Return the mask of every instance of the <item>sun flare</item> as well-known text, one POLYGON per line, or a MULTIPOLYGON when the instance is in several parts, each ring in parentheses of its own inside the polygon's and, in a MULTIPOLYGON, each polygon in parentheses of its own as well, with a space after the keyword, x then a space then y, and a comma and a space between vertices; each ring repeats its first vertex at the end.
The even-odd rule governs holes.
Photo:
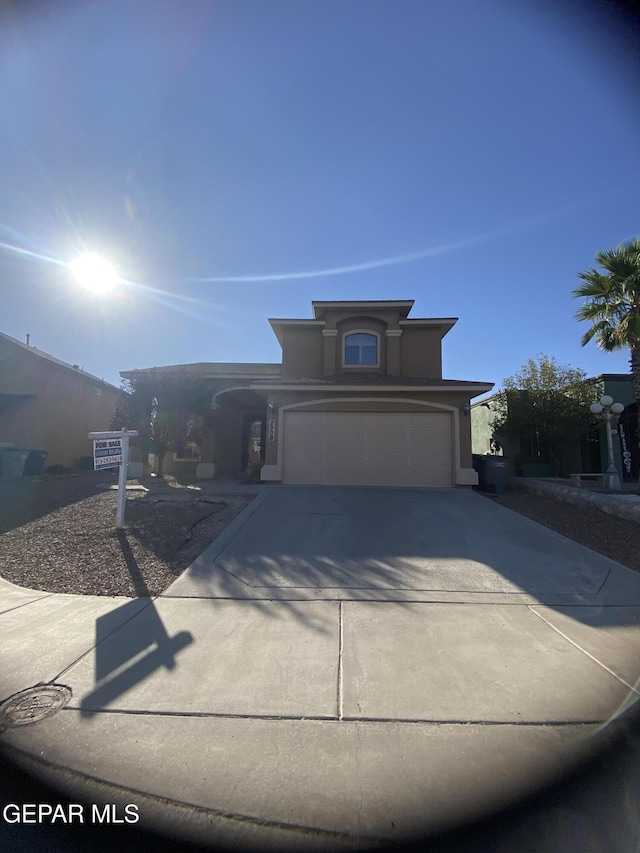
POLYGON ((120 280, 115 268, 107 261, 97 254, 91 252, 82 255, 73 260, 69 265, 70 269, 76 280, 83 288, 99 295, 108 293, 115 289, 120 280))

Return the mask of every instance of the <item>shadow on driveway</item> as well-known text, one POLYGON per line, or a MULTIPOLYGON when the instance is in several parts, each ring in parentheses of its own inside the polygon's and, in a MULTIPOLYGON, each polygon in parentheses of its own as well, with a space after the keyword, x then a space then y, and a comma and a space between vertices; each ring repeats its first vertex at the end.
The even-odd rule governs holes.
MULTIPOLYGON (((466 490, 409 490, 279 486, 257 501, 251 514, 216 540, 165 593, 163 597, 251 600, 256 607, 269 611, 274 601, 295 611, 297 602, 312 600, 393 601, 400 603, 435 600, 499 600, 505 603, 540 602, 552 607, 573 604, 597 605, 602 589, 618 586, 623 599, 615 603, 640 605, 640 577, 607 558, 524 517, 496 505, 466 490)), ((606 625, 606 609, 599 618, 606 625)))
POLYGON ((91 716, 98 710, 102 709, 140 682, 146 679, 161 667, 171 670, 177 666, 176 655, 194 642, 192 634, 183 630, 170 638, 152 601, 140 614, 137 600, 133 600, 98 618, 96 624, 95 676, 96 686, 92 692, 84 696, 80 705, 83 716, 91 716), (135 617, 135 624, 124 631, 118 629, 135 617), (131 618, 126 614, 131 610, 131 618), (109 637, 111 642, 104 642, 109 637))

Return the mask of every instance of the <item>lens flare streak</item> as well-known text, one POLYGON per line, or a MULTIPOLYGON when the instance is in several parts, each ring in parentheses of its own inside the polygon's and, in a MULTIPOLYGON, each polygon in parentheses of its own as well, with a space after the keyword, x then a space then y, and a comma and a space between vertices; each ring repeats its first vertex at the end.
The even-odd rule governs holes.
POLYGON ((66 262, 42 254, 0 241, 0 248, 8 251, 38 260, 62 266, 67 266, 66 262))

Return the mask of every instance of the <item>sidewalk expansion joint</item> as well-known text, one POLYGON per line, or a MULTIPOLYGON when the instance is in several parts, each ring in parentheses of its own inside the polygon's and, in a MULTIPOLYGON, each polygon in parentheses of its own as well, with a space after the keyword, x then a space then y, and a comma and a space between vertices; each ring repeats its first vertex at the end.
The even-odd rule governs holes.
POLYGON ((0 612, 0 618, 6 614, 10 613, 16 610, 36 603, 52 596, 56 593, 48 593, 44 592, 42 596, 30 600, 7 608, 7 609, 0 612))
POLYGON ((590 653, 567 635, 555 626, 541 614, 536 611, 535 607, 528 605, 529 609, 539 618, 564 639, 589 658, 600 667, 606 671, 618 681, 635 694, 640 697, 640 691, 637 687, 630 684, 622 677, 609 667, 590 653))
POLYGON ((595 593, 595 595, 599 595, 602 591, 607 581, 608 581, 612 574, 611 569, 608 569, 605 576, 602 581, 602 582, 595 593))
POLYGON ((338 656, 337 691, 337 716, 338 720, 342 720, 343 716, 343 640, 344 636, 343 631, 343 602, 339 601, 339 633, 338 656))
POLYGON ((444 726, 499 726, 540 727, 576 726, 599 726, 606 722, 606 719, 568 720, 526 720, 468 719, 380 717, 366 716, 334 715, 252 714, 194 711, 168 711, 108 708, 90 709, 68 704, 61 713, 76 712, 94 715, 134 716, 156 718, 168 718, 230 720, 280 722, 315 722, 336 724, 351 723, 425 725, 444 726))

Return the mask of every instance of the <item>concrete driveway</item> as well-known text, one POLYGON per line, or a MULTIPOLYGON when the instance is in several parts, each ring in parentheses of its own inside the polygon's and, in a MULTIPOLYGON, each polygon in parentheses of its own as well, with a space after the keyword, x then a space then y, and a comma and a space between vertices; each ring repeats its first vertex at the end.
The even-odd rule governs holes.
POLYGON ((589 748, 595 733, 640 697, 640 575, 469 491, 283 487, 268 487, 160 598, 134 600, 33 594, 2 585, 0 627, 3 696, 42 681, 68 684, 74 695, 65 710, 32 726, 6 729, 2 739, 48 779, 64 768, 68 789, 95 801, 107 783, 111 798, 140 803, 141 826, 160 826, 186 837, 261 849, 349 849, 394 841, 474 817, 528 791, 589 748))

